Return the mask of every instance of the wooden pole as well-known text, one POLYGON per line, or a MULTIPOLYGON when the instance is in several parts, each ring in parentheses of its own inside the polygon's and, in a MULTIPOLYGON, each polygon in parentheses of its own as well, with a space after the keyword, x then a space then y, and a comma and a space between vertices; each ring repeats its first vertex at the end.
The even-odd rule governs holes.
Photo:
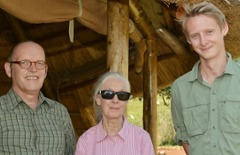
POLYGON ((157 155, 157 60, 156 41, 157 35, 149 20, 148 20, 146 15, 142 10, 142 9, 137 0, 131 0, 129 1, 130 11, 130 16, 131 18, 134 22, 136 26, 142 34, 145 39, 146 37, 147 43, 147 50, 145 53, 144 57, 143 78, 143 95, 144 99, 143 116, 143 121, 144 129, 146 129, 150 134, 154 147, 156 153, 157 155))
POLYGON ((108 26, 107 47, 107 66, 109 70, 110 71, 114 71, 118 72, 122 74, 128 78, 128 63, 129 65, 128 58, 129 35, 128 31, 129 21, 129 10, 128 12, 129 5, 129 1, 127 0, 109 0, 107 1, 108 13, 108 26))
POLYGON ((156 154, 157 152, 157 103, 157 63, 156 48, 155 50, 156 45, 156 41, 153 37, 153 40, 147 40, 147 43, 148 49, 145 55, 145 60, 143 72, 143 96, 144 100, 143 113, 144 127, 150 134, 154 147, 156 154))

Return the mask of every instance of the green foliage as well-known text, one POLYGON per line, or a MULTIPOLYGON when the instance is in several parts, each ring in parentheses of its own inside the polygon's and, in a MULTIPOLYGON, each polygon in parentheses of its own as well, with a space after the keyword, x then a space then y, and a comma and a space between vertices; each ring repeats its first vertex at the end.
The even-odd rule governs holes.
POLYGON ((158 91, 159 96, 161 97, 164 104, 164 105, 169 106, 169 104, 167 100, 170 100, 171 96, 171 89, 172 88, 168 87, 167 88, 159 90, 158 91))
POLYGON ((128 104, 127 119, 128 117, 129 122, 130 122, 140 127, 144 126, 143 125, 142 117, 143 117, 142 113, 143 109, 143 105, 142 100, 141 102, 138 98, 134 98, 130 100, 128 104))
MULTIPOLYGON (((159 92, 157 104, 157 111, 158 111, 157 115, 158 120, 157 124, 158 132, 158 138, 157 136, 158 145, 162 146, 163 145, 176 145, 174 141, 175 132, 174 132, 171 115, 170 109, 171 105, 170 104, 171 92, 170 88, 165 88, 167 89, 161 90, 159 92)), ((129 101, 128 106, 127 117, 129 121, 130 122, 138 126, 142 127, 143 125, 142 117, 143 107, 143 100, 142 102, 141 98, 134 98, 129 101)))
MULTIPOLYGON (((170 106, 166 106, 165 104, 160 104, 163 102, 162 100, 158 106, 158 120, 157 124, 158 132, 158 139, 159 145, 167 145, 176 144, 174 143, 174 139, 175 133, 173 127, 171 114, 170 110, 170 106)), ((170 105, 169 100, 166 100, 168 104, 166 105, 170 105)))

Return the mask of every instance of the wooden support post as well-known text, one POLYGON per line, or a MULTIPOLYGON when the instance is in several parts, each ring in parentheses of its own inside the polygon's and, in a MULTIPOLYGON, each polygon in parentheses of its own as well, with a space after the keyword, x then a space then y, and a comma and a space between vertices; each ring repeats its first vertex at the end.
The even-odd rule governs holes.
POLYGON ((143 95, 144 99, 143 116, 143 121, 144 129, 148 131, 150 134, 154 147, 156 154, 157 152, 157 61, 156 40, 157 36, 155 31, 151 24, 148 20, 146 15, 142 10, 142 9, 137 0, 131 0, 129 1, 130 11, 130 16, 131 18, 134 22, 136 26, 147 41, 147 50, 145 53, 144 57, 143 78, 143 95))
POLYGON ((156 51, 155 46, 156 48, 156 42, 155 38, 153 38, 148 40, 147 39, 147 43, 148 49, 145 56, 145 60, 143 72, 143 95, 144 101, 143 112, 144 128, 149 132, 154 146, 155 152, 157 152, 157 58, 156 51))
POLYGON ((128 77, 128 57, 129 51, 128 53, 129 39, 128 27, 129 25, 129 10, 128 12, 129 5, 129 1, 127 0, 108 0, 107 3, 108 3, 107 8, 108 6, 108 26, 107 47, 107 64, 108 70, 113 71, 119 72, 120 73, 127 77, 128 77))

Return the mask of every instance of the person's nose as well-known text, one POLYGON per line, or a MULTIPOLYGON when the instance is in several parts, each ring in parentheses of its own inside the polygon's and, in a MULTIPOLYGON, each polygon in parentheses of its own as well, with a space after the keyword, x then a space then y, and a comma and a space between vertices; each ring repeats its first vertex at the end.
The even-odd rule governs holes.
POLYGON ((30 71, 37 71, 37 70, 36 66, 34 62, 32 62, 29 68, 30 71))
POLYGON ((206 46, 208 42, 207 39, 207 37, 203 35, 200 35, 200 42, 201 46, 206 46))
POLYGON ((117 94, 115 94, 112 100, 114 103, 118 103, 119 100, 117 94))

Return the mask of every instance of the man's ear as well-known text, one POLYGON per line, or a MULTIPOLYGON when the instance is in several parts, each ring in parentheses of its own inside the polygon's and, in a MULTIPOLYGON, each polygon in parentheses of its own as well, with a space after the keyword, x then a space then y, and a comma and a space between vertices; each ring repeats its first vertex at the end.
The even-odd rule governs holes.
POLYGON ((189 36, 186 36, 187 43, 188 42, 191 46, 191 40, 190 42, 189 36))
POLYGON ((189 39, 187 39, 187 41, 191 46, 191 43, 189 39))
POLYGON ((45 69, 45 78, 46 78, 48 70, 48 65, 45 69))
POLYGON ((6 73, 9 78, 11 78, 12 72, 11 64, 9 62, 5 62, 4 66, 5 70, 6 73))
POLYGON ((222 32, 224 36, 228 33, 229 28, 227 23, 225 23, 222 29, 222 32))

